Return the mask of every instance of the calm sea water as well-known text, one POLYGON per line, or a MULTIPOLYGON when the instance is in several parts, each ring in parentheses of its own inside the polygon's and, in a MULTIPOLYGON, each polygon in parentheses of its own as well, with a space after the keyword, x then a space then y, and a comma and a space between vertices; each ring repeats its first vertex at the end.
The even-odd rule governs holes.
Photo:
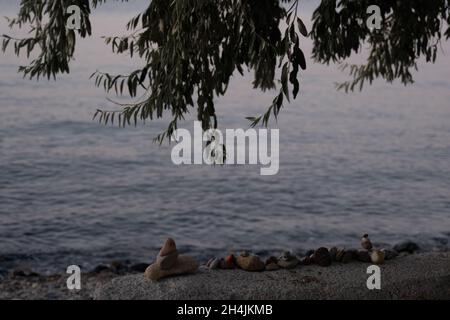
MULTIPOLYGON (((275 176, 259 176, 259 166, 173 166, 170 157, 171 148, 167 145, 159 146, 151 141, 166 125, 160 121, 135 128, 104 127, 91 120, 96 108, 107 105, 104 92, 94 88, 88 77, 94 70, 126 72, 138 63, 110 54, 99 36, 123 33, 122 25, 144 4, 139 0, 132 7, 122 11, 120 4, 111 4, 94 15, 95 38, 80 42, 70 75, 59 77, 57 82, 23 80, 15 71, 23 61, 10 54, 0 56, 0 269, 25 264, 39 271, 62 271, 68 264, 77 264, 89 268, 99 263, 120 259, 151 261, 165 237, 176 238, 179 249, 200 257, 246 248, 261 253, 289 249, 297 251, 320 245, 337 244, 357 246, 359 237, 367 231, 375 242, 391 244, 409 238, 428 248, 446 244, 450 237, 450 47, 444 43, 444 51, 436 65, 421 64, 415 84, 408 87, 379 81, 361 93, 347 94, 334 91, 334 82, 346 78, 333 66, 321 66, 309 61, 308 70, 302 74, 301 96, 284 109, 276 127, 280 128, 280 173, 275 176)), ((247 128, 245 117, 262 113, 271 101, 273 93, 265 94, 252 90, 250 77, 235 77, 226 97, 216 101, 222 128, 247 128)), ((3 21, 0 25, 1 34, 8 32, 3 21)), ((6 12, 13 5, 0 2, 6 12)), ((310 51, 311 44, 305 40, 304 51, 310 51)), ((301 13, 307 21, 311 12, 301 13)), ((187 121, 184 126, 192 129, 192 122, 187 121)))

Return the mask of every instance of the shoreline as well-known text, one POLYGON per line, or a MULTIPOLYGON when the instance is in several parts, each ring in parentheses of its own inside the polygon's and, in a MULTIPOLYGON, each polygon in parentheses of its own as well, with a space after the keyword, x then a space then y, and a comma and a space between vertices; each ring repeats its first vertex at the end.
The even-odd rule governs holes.
MULTIPOLYGON (((83 273, 89 273, 104 269, 110 268, 114 273, 129 270, 134 271, 146 270, 139 266, 145 264, 150 265, 153 261, 153 254, 157 254, 160 248, 160 245, 154 245, 151 249, 145 250, 146 254, 142 254, 138 256, 124 256, 121 252, 107 257, 99 258, 93 251, 86 254, 79 252, 74 253, 66 251, 59 253, 48 253, 44 252, 26 253, 0 253, 0 281, 7 279, 13 272, 23 270, 27 273, 37 273, 43 276, 53 276, 64 272, 69 265, 79 265, 83 273)), ((263 258, 267 258, 271 256, 276 256, 287 249, 298 257, 306 256, 319 246, 299 246, 283 248, 282 246, 277 246, 276 248, 254 249, 246 247, 220 248, 203 250, 202 248, 189 247, 183 246, 182 253, 189 255, 201 262, 205 262, 211 258, 217 257, 231 253, 238 253, 244 251, 248 251, 263 258)), ((450 250, 450 237, 448 241, 442 241, 437 242, 433 245, 418 241, 405 240, 397 242, 393 245, 385 242, 373 242, 374 247, 392 250, 397 246, 401 246, 407 244, 415 247, 414 252, 444 252, 450 250)), ((357 245, 354 241, 351 243, 323 243, 320 245, 328 248, 335 247, 353 250, 357 250, 357 245)))
MULTIPOLYGON (((111 296, 108 290, 113 282, 127 283, 128 279, 142 286, 143 273, 148 263, 137 264, 130 266, 126 266, 116 262, 108 266, 101 265, 90 272, 82 273, 82 289, 78 291, 68 291, 66 284, 69 274, 41 275, 31 272, 27 273, 16 272, 11 274, 0 281, 0 300, 16 299, 80 300, 101 299, 135 297, 132 293, 132 287, 125 290, 131 290, 124 296, 111 296)), ((291 281, 312 287, 317 280, 331 279, 341 274, 348 274, 350 278, 355 278, 356 273, 366 278, 368 277, 363 271, 371 264, 354 261, 346 264, 336 263, 329 267, 309 266, 300 266, 292 270, 286 270, 255 272, 249 272, 241 270, 207 270, 203 263, 197 274, 164 279, 155 284, 159 288, 156 292, 163 292, 165 280, 180 288, 181 292, 186 293, 183 288, 184 281, 188 281, 190 289, 204 282, 208 274, 218 277, 214 282, 222 283, 226 287, 226 283, 238 279, 250 282, 268 278, 274 278, 276 283, 267 283, 266 291, 277 283, 286 281, 288 275, 297 274, 291 281)), ((436 283, 436 277, 421 279, 421 273, 432 275, 443 271, 435 270, 439 266, 434 266, 433 261, 445 261, 448 272, 446 275, 448 280, 447 287, 450 290, 450 251, 440 251, 438 252, 425 252, 409 254, 403 254, 393 260, 387 261, 380 267, 388 272, 392 269, 391 280, 402 276, 405 270, 410 270, 416 282, 422 281, 422 286, 434 288, 440 283, 436 283)), ((152 293, 146 292, 141 298, 152 298, 152 293)), ((207 298, 212 299, 221 297, 217 294, 207 298)), ((409 285, 410 290, 414 291, 414 283, 409 285)), ((343 287, 344 278, 339 283, 339 287, 343 287)), ((450 300, 450 292, 443 296, 450 300)), ((432 289, 434 297, 440 298, 436 293, 432 289)), ((328 297, 334 297, 331 293, 328 297)))

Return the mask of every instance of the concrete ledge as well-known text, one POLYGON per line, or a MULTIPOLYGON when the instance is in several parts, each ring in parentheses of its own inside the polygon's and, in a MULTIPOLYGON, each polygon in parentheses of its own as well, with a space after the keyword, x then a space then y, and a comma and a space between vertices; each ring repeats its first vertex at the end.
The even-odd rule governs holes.
POLYGON ((368 276, 367 268, 370 264, 357 262, 346 264, 336 263, 329 267, 309 266, 301 266, 293 270, 284 270, 256 273, 239 270, 214 270, 200 269, 196 274, 169 278, 154 282, 145 279, 143 275, 133 275, 116 278, 102 287, 97 288, 93 298, 101 300, 143 299, 154 300, 188 300, 219 299, 223 300, 244 299, 266 299, 270 300, 285 299, 450 299, 450 253, 427 253, 407 256, 394 259, 381 266, 381 290, 368 290, 366 284, 368 276))

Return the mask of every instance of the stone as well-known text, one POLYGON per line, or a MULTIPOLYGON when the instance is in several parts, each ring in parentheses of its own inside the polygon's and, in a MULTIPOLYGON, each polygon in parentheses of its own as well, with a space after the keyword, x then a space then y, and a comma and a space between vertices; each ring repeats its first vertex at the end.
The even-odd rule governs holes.
POLYGON ((398 254, 396 251, 392 250, 385 249, 381 249, 382 253, 383 251, 385 255, 385 260, 390 260, 395 258, 399 255, 398 254))
POLYGON ((208 268, 209 268, 213 260, 217 258, 214 257, 212 258, 211 258, 206 262, 205 266, 208 268))
POLYGON ((314 254, 314 261, 317 265, 325 267, 328 266, 332 265, 330 264, 332 263, 330 254, 327 248, 322 247, 318 249, 317 249, 314 254))
POLYGON ((300 264, 305 266, 310 265, 312 264, 311 259, 309 256, 305 256, 307 257, 303 257, 300 261, 300 264))
POLYGON ((371 258, 368 250, 364 249, 359 249, 357 252, 357 260, 363 262, 371 262, 371 258))
POLYGON ((265 263, 266 265, 269 264, 273 263, 277 264, 278 263, 278 259, 276 257, 272 256, 268 258, 268 260, 267 258, 265 263))
POLYGON ((279 264, 271 263, 269 265, 268 263, 265 267, 265 270, 268 271, 273 271, 278 270, 281 268, 277 265, 279 264))
POLYGON ((353 260, 357 260, 358 258, 358 250, 356 249, 348 249, 348 252, 349 250, 352 254, 352 258, 353 260))
POLYGON ((115 260, 117 261, 112 261, 110 265, 110 270, 115 273, 124 273, 129 270, 126 264, 130 261, 123 261, 115 260))
POLYGON ((404 242, 403 242, 394 246, 393 249, 397 252, 399 253, 406 252, 411 254, 415 252, 420 250, 419 246, 415 243, 411 241, 406 241, 404 242))
POLYGON ((39 275, 39 274, 35 272, 30 269, 26 268, 22 268, 24 269, 16 269, 12 271, 11 276, 12 277, 38 277, 39 275))
POLYGON ((278 261, 278 265, 280 268, 287 269, 292 269, 296 267, 299 263, 299 261, 296 257, 295 259, 289 260, 290 261, 280 260, 278 261))
POLYGON ((272 256, 271 256, 265 260, 266 270, 269 271, 277 270, 281 267, 278 266, 278 259, 276 257, 272 256))
POLYGON ((341 261, 343 263, 347 263, 351 261, 352 261, 353 257, 353 251, 349 250, 346 250, 345 252, 344 250, 341 261))
POLYGON ((265 265, 258 256, 254 255, 249 255, 245 256, 241 255, 237 257, 236 262, 239 267, 244 270, 249 271, 261 271, 265 269, 265 265))
POLYGON ((380 250, 373 250, 370 257, 371 257, 372 264, 373 263, 379 265, 384 263, 385 257, 385 253, 380 250))
POLYGON ((225 257, 225 260, 224 258, 227 267, 230 268, 234 268, 236 265, 236 259, 234 255, 233 254, 229 254, 229 255, 225 257))
POLYGON ((172 238, 168 238, 165 242, 161 249, 160 248, 159 256, 163 257, 169 255, 169 254, 174 252, 177 250, 175 242, 172 238))
POLYGON ((296 257, 293 257, 293 258, 289 260, 285 260, 279 259, 277 264, 278 264, 279 267, 286 269, 290 269, 294 268, 298 265, 299 261, 296 257))
POLYGON ((345 252, 345 249, 341 248, 338 248, 336 252, 336 256, 335 258, 337 262, 341 262, 345 252))
POLYGON ((287 261, 292 259, 293 257, 290 251, 283 251, 279 257, 278 260, 283 260, 287 261))
POLYGON ((233 255, 229 255, 223 259, 220 259, 219 266, 220 269, 231 269, 235 268, 234 260, 234 256, 233 255))
POLYGON ((241 252, 240 256, 244 257, 248 257, 250 255, 249 252, 244 250, 244 251, 241 252))
MULTIPOLYGON (((105 265, 100 265, 96 266, 92 272, 96 274, 106 271, 109 271, 109 267, 105 265)), ((146 267, 149 265, 144 266, 146 267)))
POLYGON ((166 270, 167 270, 173 267, 174 263, 175 264, 178 257, 178 250, 175 249, 175 250, 163 256, 160 255, 160 253, 157 257, 156 263, 160 265, 161 269, 166 270))
POLYGON ((195 273, 198 269, 199 265, 197 261, 193 258, 189 256, 179 255, 177 259, 175 264, 173 265, 171 269, 165 270, 160 268, 159 264, 155 263, 149 266, 145 271, 145 278, 150 280, 157 281, 163 278, 179 275, 195 273))
POLYGON ((149 264, 147 263, 136 263, 138 264, 133 264, 130 268, 130 270, 134 272, 138 272, 140 273, 145 272, 145 271, 149 264))
POLYGON ((329 251, 332 261, 336 261, 336 257, 338 249, 337 247, 333 247, 329 249, 329 251))
POLYGON ((277 263, 279 267, 286 269, 290 269, 295 268, 298 264, 299 263, 298 259, 294 256, 288 251, 284 251, 278 259, 278 261, 277 263))
POLYGON ((367 250, 371 250, 372 248, 373 247, 368 235, 369 234, 364 234, 362 238, 361 239, 361 246, 362 248, 367 250))
POLYGON ((218 269, 220 264, 220 259, 216 258, 211 259, 208 263, 207 266, 210 269, 218 269))

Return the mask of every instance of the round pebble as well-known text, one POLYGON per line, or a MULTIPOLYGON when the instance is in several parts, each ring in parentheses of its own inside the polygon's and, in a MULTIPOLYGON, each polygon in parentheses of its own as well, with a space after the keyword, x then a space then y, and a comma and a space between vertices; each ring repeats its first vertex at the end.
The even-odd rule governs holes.
POLYGON ((361 249, 357 251, 357 260, 363 262, 370 262, 371 260, 370 255, 368 250, 365 249, 361 249))
POLYGON ((317 265, 325 267, 331 265, 331 263, 332 263, 330 254, 327 248, 321 247, 322 248, 317 249, 314 254, 314 261, 317 265))
POLYGON ((368 234, 365 234, 361 239, 361 246, 363 249, 370 250, 372 249, 372 244, 368 236, 368 234))
POLYGON ((344 251, 341 261, 342 263, 346 263, 350 262, 353 258, 353 252, 351 251, 344 251))
POLYGON ((213 258, 209 265, 209 268, 212 269, 218 269, 219 267, 220 261, 221 260, 217 258, 213 258))
POLYGON ((373 250, 371 254, 371 259, 372 263, 379 265, 384 263, 385 258, 385 254, 383 251, 379 250, 373 250))

